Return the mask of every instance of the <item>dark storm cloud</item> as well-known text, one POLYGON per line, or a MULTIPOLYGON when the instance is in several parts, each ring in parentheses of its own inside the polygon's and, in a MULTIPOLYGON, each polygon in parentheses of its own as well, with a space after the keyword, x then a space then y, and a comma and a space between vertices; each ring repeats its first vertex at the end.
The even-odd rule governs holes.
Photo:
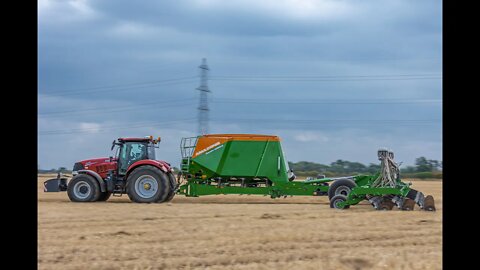
MULTIPOLYGON (((78 158, 101 153, 114 136, 159 134, 174 141, 164 145, 165 159, 176 161, 178 136, 195 135, 195 121, 179 121, 196 116, 197 80, 116 91, 100 91, 92 94, 55 96, 86 88, 181 78, 198 75, 197 67, 202 57, 208 58, 212 76, 231 75, 274 75, 293 76, 395 74, 441 74, 441 2, 437 1, 217 1, 140 1, 113 0, 109 1, 39 1, 38 83, 39 89, 39 131, 66 130, 82 126, 92 134, 39 136, 39 163, 43 166, 68 166, 78 158), (162 127, 148 126, 131 128, 137 121, 160 123, 166 119, 178 120, 177 124, 162 127), (73 110, 87 110, 93 107, 106 107, 102 113, 67 113, 54 116, 44 113, 73 110), (53 145, 61 140, 70 148, 68 158, 58 159, 59 153, 53 145), (125 128, 95 134, 95 128, 123 124, 125 128), (157 100, 165 101, 157 104, 139 105, 157 100), (124 112, 114 110, 123 107, 133 108, 124 112), (87 142, 92 144, 90 149, 82 150, 87 142)), ((291 81, 274 81, 268 82, 211 80, 212 97, 211 132, 240 132, 275 133, 284 137, 288 158, 327 162, 350 155, 361 162, 374 161, 377 145, 396 147, 410 164, 418 155, 429 155, 433 158, 441 159, 441 125, 412 126, 376 125, 315 124, 303 125, 288 120, 303 119, 441 119, 441 104, 370 105, 328 105, 215 103, 215 99, 280 99, 287 100, 399 98, 408 99, 440 99, 442 85, 439 79, 422 80, 301 82, 291 81), (319 150, 314 152, 302 151, 307 143, 315 143, 319 150), (279 119, 265 124, 260 121, 237 121, 233 119, 279 119), (352 142, 339 147, 331 143, 342 140, 352 142), (370 155, 362 157, 362 151, 369 151, 370 155), (355 145, 366 145, 355 149, 355 145)))

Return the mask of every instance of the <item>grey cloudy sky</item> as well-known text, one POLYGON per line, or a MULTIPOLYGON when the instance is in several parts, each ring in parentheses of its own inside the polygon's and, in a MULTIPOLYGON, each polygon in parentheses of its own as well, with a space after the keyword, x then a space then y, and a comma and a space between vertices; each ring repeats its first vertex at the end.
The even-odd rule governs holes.
POLYGON ((442 1, 405 1, 262 0, 187 0, 183 1, 71 0, 38 0, 38 164, 40 168, 71 167, 76 160, 109 155, 111 140, 119 137, 152 135, 162 137, 159 157, 177 166, 180 159, 179 143, 181 137, 196 135, 199 74, 198 67, 203 57, 207 58, 210 69, 210 133, 251 133, 274 134, 282 137, 287 158, 291 161, 303 160, 326 163, 339 159, 377 164, 376 152, 381 146, 395 150, 397 160, 409 165, 419 156, 442 160, 442 1))

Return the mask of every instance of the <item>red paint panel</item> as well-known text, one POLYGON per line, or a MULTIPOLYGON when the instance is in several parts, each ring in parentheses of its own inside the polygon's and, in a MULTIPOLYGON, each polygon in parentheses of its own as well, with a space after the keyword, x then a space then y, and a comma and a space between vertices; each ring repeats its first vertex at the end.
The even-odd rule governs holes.
POLYGON ((167 162, 158 160, 140 160, 130 165, 128 169, 127 170, 127 174, 136 167, 144 165, 151 165, 156 167, 165 172, 169 172, 171 169, 170 165, 167 162))

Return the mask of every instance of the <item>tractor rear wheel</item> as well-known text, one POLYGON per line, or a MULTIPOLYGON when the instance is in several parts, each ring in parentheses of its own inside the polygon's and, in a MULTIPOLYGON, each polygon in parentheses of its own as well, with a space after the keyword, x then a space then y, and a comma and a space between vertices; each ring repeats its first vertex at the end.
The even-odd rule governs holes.
POLYGON ((334 181, 330 186, 328 190, 328 196, 331 201, 333 197, 337 195, 342 195, 346 196, 350 193, 351 189, 357 186, 355 182, 349 179, 341 179, 334 181))
POLYGON ((89 175, 85 174, 78 174, 69 182, 67 188, 67 192, 69 199, 73 202, 93 202, 98 200, 101 194, 99 185, 96 179, 89 175))
POLYGON ((330 201, 330 206, 331 208, 340 209, 347 209, 351 206, 347 205, 343 207, 340 207, 337 203, 344 202, 347 200, 347 197, 341 194, 337 194, 339 195, 335 195, 330 201))
POLYGON ((168 202, 172 200, 173 199, 175 195, 175 191, 174 189, 176 184, 176 180, 174 175, 172 173, 168 173, 168 176, 170 181, 171 187, 167 197, 164 202, 168 202))
POLYGON ((111 195, 113 193, 109 192, 103 192, 102 194, 101 192, 99 199, 96 201, 107 201, 111 195))
POLYGON ((162 171, 156 167, 148 165, 144 165, 134 169, 129 175, 127 179, 127 194, 131 201, 139 203, 143 203, 164 202, 168 195, 170 190, 170 182, 167 175, 162 171))

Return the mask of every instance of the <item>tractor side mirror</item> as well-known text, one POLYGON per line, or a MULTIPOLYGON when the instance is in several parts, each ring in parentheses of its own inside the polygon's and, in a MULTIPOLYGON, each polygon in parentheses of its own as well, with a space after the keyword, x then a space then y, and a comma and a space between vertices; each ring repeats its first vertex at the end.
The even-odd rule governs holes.
POLYGON ((115 145, 115 140, 113 140, 111 148, 111 152, 113 150, 116 144, 115 145))
POLYGON ((113 156, 110 156, 109 158, 109 162, 112 162, 113 160, 113 156))

